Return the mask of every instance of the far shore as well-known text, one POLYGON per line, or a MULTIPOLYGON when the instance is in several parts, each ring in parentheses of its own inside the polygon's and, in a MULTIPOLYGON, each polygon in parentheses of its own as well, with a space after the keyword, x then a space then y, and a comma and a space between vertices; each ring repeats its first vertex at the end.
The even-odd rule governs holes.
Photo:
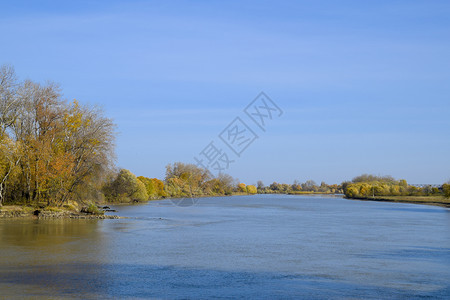
MULTIPOLYGON (((61 208, 54 208, 50 207, 44 208, 38 208, 30 206, 12 205, 7 205, 3 206, 0 206, 0 219, 9 218, 21 218, 44 219, 118 219, 125 218, 114 215, 107 215, 103 213, 97 214, 82 212, 61 208)), ((350 200, 367 201, 404 203, 439 206, 441 207, 450 208, 450 199, 442 196, 381 196, 358 198, 348 198, 341 194, 314 192, 291 192, 287 195, 296 195, 300 196, 315 195, 342 196, 346 199, 350 200)), ((151 201, 163 200, 167 200, 171 198, 163 198, 159 199, 152 199, 146 202, 128 203, 106 203, 101 205, 112 205, 116 206, 127 205, 145 204, 151 201)), ((262 194, 255 194, 237 193, 229 196, 256 195, 264 195, 262 194)), ((195 196, 194 198, 214 197, 212 196, 195 196)))
POLYGON ((374 196, 376 197, 353 198, 345 198, 350 200, 371 201, 385 202, 406 203, 415 204, 428 205, 439 206, 443 207, 450 208, 450 198, 446 198, 442 196, 374 196))

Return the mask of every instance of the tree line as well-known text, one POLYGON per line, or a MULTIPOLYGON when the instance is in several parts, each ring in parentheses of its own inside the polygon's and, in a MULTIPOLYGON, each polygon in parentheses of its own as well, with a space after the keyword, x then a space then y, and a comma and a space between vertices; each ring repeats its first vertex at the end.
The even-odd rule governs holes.
POLYGON ((163 180, 136 175, 125 169, 117 169, 114 164, 115 132, 115 125, 111 119, 106 117, 101 109, 95 106, 83 105, 75 100, 69 102, 62 98, 61 89, 57 84, 51 82, 42 84, 28 80, 20 81, 11 66, 0 66, 0 205, 7 204, 62 206, 72 201, 79 203, 119 202, 124 203, 137 202, 168 197, 189 197, 230 195, 234 194, 299 193, 344 193, 347 198, 364 198, 372 196, 405 195, 425 196, 430 195, 444 195, 450 198, 450 184, 444 184, 441 188, 425 187, 421 188, 409 185, 405 180, 396 180, 390 176, 361 175, 341 184, 315 183, 312 179, 302 183, 296 181, 291 184, 274 182, 267 186, 260 180, 256 185, 247 185, 226 174, 221 174, 215 177, 207 170, 192 164, 178 162, 166 165, 166 174, 163 180))
POLYGON ((180 197, 221 196, 230 195, 237 190, 236 180, 229 175, 223 174, 216 177, 212 176, 208 171, 193 164, 188 164, 178 162, 166 165, 166 175, 164 181, 154 178, 149 178, 142 176, 137 177, 129 171, 124 169, 120 170, 117 174, 108 178, 102 189, 107 202, 137 202, 164 198, 169 197, 175 198, 180 197))
POLYGON ((367 198, 379 196, 441 196, 450 197, 450 184, 446 183, 439 187, 434 187, 430 185, 422 187, 412 186, 414 185, 408 185, 407 181, 403 179, 399 180, 394 179, 392 176, 380 176, 365 174, 353 178, 351 182, 345 182, 342 184, 344 193, 347 198, 367 198))
POLYGON ((328 184, 322 181, 319 186, 314 180, 308 180, 302 183, 296 180, 291 184, 274 182, 266 187, 262 181, 257 182, 257 193, 268 194, 278 193, 291 194, 314 193, 334 194, 338 194, 343 192, 342 185, 334 184, 328 184))
POLYGON ((229 195, 238 188, 235 179, 225 174, 214 177, 206 170, 193 165, 178 162, 167 166, 164 181, 155 178, 137 177, 126 169, 117 169, 114 164, 115 125, 98 107, 80 104, 77 100, 70 102, 62 98, 61 90, 57 84, 51 82, 42 84, 29 80, 19 81, 12 66, 0 66, 0 205, 7 204, 62 206, 71 201, 87 204, 91 202, 136 202, 169 197, 193 197, 211 195, 229 195))

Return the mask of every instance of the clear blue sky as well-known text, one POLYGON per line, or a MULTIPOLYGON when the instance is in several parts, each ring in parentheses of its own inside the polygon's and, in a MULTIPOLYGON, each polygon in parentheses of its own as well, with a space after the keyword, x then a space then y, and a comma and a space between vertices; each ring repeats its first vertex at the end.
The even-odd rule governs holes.
POLYGON ((370 173, 405 178, 411 183, 441 183, 450 179, 450 1, 314 1, 0 1, 0 8, 0 64, 12 64, 20 77, 40 81, 51 80, 61 83, 66 99, 77 99, 83 103, 100 104, 118 125, 117 164, 139 175, 163 178, 166 163, 178 161, 189 162, 237 116, 244 116, 242 110, 260 91, 264 91, 285 111, 281 117, 272 121, 265 132, 255 129, 259 137, 231 166, 228 173, 247 183, 254 183, 261 178, 265 183, 313 180, 337 183, 363 173, 370 173))

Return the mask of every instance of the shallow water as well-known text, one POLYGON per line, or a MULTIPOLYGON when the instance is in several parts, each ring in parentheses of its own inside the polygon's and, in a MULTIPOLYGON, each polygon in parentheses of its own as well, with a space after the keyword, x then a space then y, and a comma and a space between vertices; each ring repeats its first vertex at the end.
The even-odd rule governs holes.
POLYGON ((144 205, 114 207, 119 215, 131 218, 116 220, 0 220, 0 297, 63 298, 162 298, 166 299, 239 298, 272 299, 276 298, 361 299, 397 298, 401 299, 450 298, 450 210, 439 207, 405 204, 346 200, 338 197, 322 197, 275 195, 257 195, 216 198, 202 198, 192 207, 176 207, 170 200, 154 201, 144 205))

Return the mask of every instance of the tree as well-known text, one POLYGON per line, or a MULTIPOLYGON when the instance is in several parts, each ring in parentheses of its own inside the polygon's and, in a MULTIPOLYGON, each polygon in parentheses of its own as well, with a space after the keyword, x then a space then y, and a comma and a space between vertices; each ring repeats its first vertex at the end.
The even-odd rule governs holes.
POLYGON ((166 184, 166 188, 165 189, 169 196, 176 197, 196 196, 204 194, 204 191, 207 187, 207 183, 211 178, 210 173, 206 169, 200 168, 193 164, 186 164, 179 162, 173 164, 168 164, 166 167, 166 176, 165 180, 166 184))
POLYGON ((224 195, 231 195, 233 190, 233 186, 237 185, 236 184, 235 181, 236 181, 233 177, 227 174, 221 173, 217 178, 220 188, 221 193, 224 195))
POLYGON ((275 182, 274 182, 269 186, 270 190, 271 190, 275 192, 277 192, 281 190, 281 185, 279 183, 275 182))
POLYGON ((301 191, 302 189, 301 185, 298 180, 295 180, 291 187, 292 190, 295 191, 301 191))
POLYGON ((256 186, 252 185, 247 185, 246 188, 246 192, 250 194, 255 194, 257 193, 257 189, 256 186))
POLYGON ((16 86, 17 88, 16 76, 14 70, 11 66, 4 65, 0 67, 0 206, 3 204, 7 182, 14 168, 19 163, 20 159, 17 158, 17 153, 18 145, 9 136, 8 132, 18 115, 18 103, 16 95, 16 86))
POLYGON ((314 180, 310 180, 306 181, 306 182, 302 184, 302 190, 307 191, 312 191, 316 192, 318 189, 317 185, 314 180))
POLYGON ((128 170, 122 168, 117 175, 112 181, 105 185, 104 189, 104 193, 107 200, 111 202, 135 202, 144 201, 148 200, 148 196, 146 188, 144 183, 138 179, 135 175, 128 170))
POLYGON ((164 190, 164 184, 161 180, 154 178, 149 178, 142 176, 138 176, 140 177, 136 177, 142 182, 143 182, 147 192, 149 199, 158 199, 166 196, 166 194, 164 190))
POLYGON ((0 206, 2 206, 4 200, 6 187, 8 180, 15 171, 17 172, 17 167, 19 160, 17 157, 17 151, 16 144, 7 137, 0 137, 0 142, 1 140, 0 147, 0 206))
POLYGON ((319 192, 327 193, 330 192, 330 187, 323 181, 322 180, 320 187, 318 189, 319 192))
POLYGON ((99 108, 81 105, 76 101, 70 104, 63 100, 59 86, 51 82, 44 85, 30 81, 18 82, 12 67, 2 66, 0 72, 0 204, 7 198, 9 202, 36 203, 44 201, 52 205, 61 205, 77 195, 83 199, 87 194, 82 191, 99 191, 101 182, 113 165, 114 153, 114 124, 110 119, 105 117, 99 108), (7 185, 7 193, 4 192, 7 185))
POLYGON ((243 183, 239 183, 237 187, 238 192, 245 192, 243 193, 247 192, 246 185, 243 183))
POLYGON ((399 182, 399 186, 406 188, 408 185, 406 180, 405 179, 401 179, 399 182))
POLYGON ((158 198, 164 197, 168 196, 167 195, 164 188, 164 182, 156 178, 151 178, 152 184, 153 182, 154 190, 154 196, 158 198))
POLYGON ((443 188, 444 195, 446 198, 450 198, 450 183, 445 183, 447 184, 443 184, 442 188, 443 188))
POLYGON ((0 67, 0 137, 4 135, 6 131, 15 121, 19 113, 19 100, 17 96, 17 89, 18 85, 16 76, 13 66, 4 65, 0 67))
POLYGON ((112 120, 103 116, 103 111, 97 107, 80 106, 76 100, 75 100, 69 109, 64 113, 64 124, 65 132, 63 140, 61 142, 65 146, 65 151, 73 157, 74 163, 72 170, 72 176, 64 195, 60 199, 61 204, 69 197, 71 192, 87 178, 91 178, 107 171, 112 168, 114 156, 115 126, 112 120))
POLYGON ((258 190, 262 190, 266 187, 265 186, 263 182, 264 181, 258 180, 257 183, 257 188, 258 190))
POLYGON ((379 176, 368 174, 363 174, 353 178, 352 181, 353 183, 364 182, 372 182, 376 181, 387 182, 393 182, 396 180, 391 176, 389 175, 385 176, 379 176))
POLYGON ((152 180, 149 178, 142 176, 140 176, 136 178, 141 181, 144 185, 146 189, 147 193, 150 199, 151 198, 155 195, 155 188, 152 180))

